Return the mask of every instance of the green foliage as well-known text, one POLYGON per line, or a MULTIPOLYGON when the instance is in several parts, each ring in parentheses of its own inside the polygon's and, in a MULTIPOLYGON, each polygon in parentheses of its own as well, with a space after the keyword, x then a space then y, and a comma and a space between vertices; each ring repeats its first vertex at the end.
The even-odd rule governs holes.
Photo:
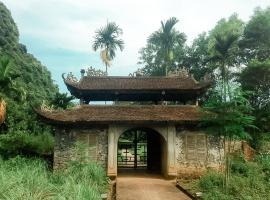
POLYGON ((254 14, 251 18, 250 20, 245 27, 242 41, 240 43, 241 48, 243 51, 243 59, 247 62, 251 61, 253 59, 258 59, 259 61, 263 61, 270 58, 270 50, 269 45, 270 47, 270 7, 266 8, 267 9, 256 8, 254 14))
POLYGON ((8 10, 2 2, 0 2, 0 43, 0 54, 2 50, 3 49, 7 49, 12 48, 12 45, 17 44, 19 40, 19 33, 16 25, 13 19, 12 19, 10 11, 8 10))
POLYGON ((245 161, 242 157, 238 157, 240 158, 235 158, 232 160, 231 167, 231 171, 233 174, 237 174, 242 176, 246 176, 247 177, 249 173, 249 167, 245 161))
POLYGON ((145 67, 143 69, 144 73, 148 75, 167 75, 167 72, 171 70, 176 67, 177 58, 179 59, 183 53, 183 49, 186 38, 185 34, 180 32, 176 30, 174 26, 178 23, 178 19, 172 17, 165 22, 161 22, 161 28, 150 35, 147 41, 146 47, 142 48, 139 53, 140 53, 139 64, 145 64, 145 67))
POLYGON ((220 62, 226 62, 225 64, 229 66, 227 67, 232 67, 238 63, 239 63, 239 51, 238 41, 243 32, 244 27, 244 23, 243 21, 239 19, 237 14, 232 14, 227 20, 224 18, 218 21, 215 27, 210 31, 209 36, 209 43, 208 45, 210 57, 213 57, 214 61, 217 61, 220 65, 220 62))
POLYGON ((50 103, 54 108, 59 109, 68 109, 66 108, 71 107, 74 105, 72 104, 74 103, 70 102, 76 98, 73 96, 68 96, 68 94, 66 93, 61 93, 57 92, 53 98, 50 102, 50 103))
POLYGON ((248 131, 247 133, 247 128, 256 128, 253 126, 254 118, 251 114, 252 108, 249 102, 243 95, 240 91, 235 91, 234 95, 232 95, 232 100, 224 102, 219 96, 213 96, 205 103, 204 108, 207 113, 202 120, 204 121, 202 124, 206 126, 209 133, 219 136, 223 136, 227 139, 246 139, 250 138, 248 131))
POLYGON ((209 171, 206 175, 201 178, 199 184, 200 188, 204 190, 204 191, 207 190, 213 190, 217 188, 222 187, 223 183, 223 175, 220 173, 215 172, 213 171, 209 171))
POLYGON ((194 76, 196 80, 201 80, 204 76, 204 75, 208 73, 208 74, 212 73, 213 69, 214 68, 209 64, 210 55, 208 51, 209 37, 205 32, 201 34, 200 33, 198 37, 194 39, 192 44, 189 48, 188 46, 187 49, 186 58, 183 58, 183 65, 187 67, 194 76))
POLYGON ((108 22, 105 27, 103 27, 96 31, 96 35, 94 37, 93 48, 94 52, 101 48, 101 58, 104 63, 106 67, 106 74, 107 72, 107 67, 111 65, 111 61, 115 58, 117 48, 118 48, 122 51, 124 48, 124 41, 121 39, 119 39, 123 32, 121 28, 113 22, 108 22))
POLYGON ((257 151, 263 154, 269 154, 270 152, 270 134, 268 133, 262 133, 260 134, 253 134, 258 137, 254 137, 253 135, 253 139, 254 138, 252 142, 254 146, 255 146, 257 151), (254 140, 255 138, 255 142, 254 140))
MULTIPOLYGON (((270 90, 269 92, 270 84, 270 59, 262 62, 255 60, 249 63, 247 67, 239 74, 239 81, 244 91, 248 91, 249 93, 248 98, 251 104, 254 108, 253 114, 256 118, 255 123, 262 133, 270 133, 270 123, 269 125, 270 117, 270 90)), ((254 133, 253 136, 256 141, 253 142, 254 147, 259 148, 259 143, 262 138, 262 134, 254 133)))
POLYGON ((225 153, 225 166, 224 187, 225 191, 227 191, 231 182, 230 180, 231 172, 231 141, 238 139, 250 139, 250 136, 247 130, 252 128, 254 129, 256 128, 253 124, 255 118, 251 115, 252 109, 248 100, 244 98, 242 92, 236 90, 235 92, 230 94, 230 101, 226 101, 227 97, 213 96, 209 99, 204 108, 206 114, 203 119, 203 125, 206 126, 207 131, 211 134, 213 134, 221 138, 221 137, 228 143, 228 147, 225 153))
POLYGON ((0 146, 1 152, 4 156, 15 155, 18 153, 37 154, 47 154, 52 153, 52 136, 48 136, 51 132, 50 128, 39 122, 33 108, 38 106, 44 101, 49 101, 53 99, 58 90, 57 86, 52 81, 50 72, 37 60, 29 53, 24 45, 18 43, 19 35, 17 28, 7 8, 0 2, 0 55, 0 97, 4 99, 7 104, 7 117, 5 122, 0 128, 0 146))
POLYGON ((52 151, 53 153, 54 141, 53 137, 50 132, 44 132, 41 134, 35 135, 27 133, 23 131, 16 131, 15 133, 11 134, 6 134, 0 135, 0 154, 6 157, 12 157, 18 155, 26 155, 31 156, 46 155, 51 154, 52 151))
POLYGON ((254 60, 248 64, 246 68, 245 67, 241 73, 240 72, 239 80, 242 86, 243 90, 252 92, 252 95, 250 96, 250 100, 253 106, 257 108, 262 108, 269 104, 270 104, 270 90, 269 92, 270 84, 270 59, 269 59, 262 62, 255 60, 254 60))
POLYGON ((1 91, 5 91, 5 87, 8 87, 11 82, 11 78, 9 74, 10 72, 11 64, 11 60, 6 57, 1 57, 0 60, 0 81, 1 91))
POLYGON ((240 158, 232 159, 231 172, 232 170, 231 183, 226 193, 223 189, 222 184, 222 175, 219 173, 211 171, 201 178, 199 185, 200 188, 203 192, 203 199, 221 199, 228 200, 235 199, 244 200, 251 199, 249 200, 257 199, 255 200, 266 199, 270 199, 269 194, 269 189, 270 184, 269 180, 270 164, 270 159, 269 155, 264 155, 256 157, 256 162, 248 162, 240 158))
POLYGON ((28 159, 17 157, 6 161, 0 160, 0 199, 7 200, 11 199, 15 200, 24 199, 33 199, 37 200, 41 199, 45 200, 48 199, 58 200, 63 199, 86 200, 98 200, 102 198, 99 196, 107 190, 107 178, 103 169, 99 166, 93 163, 89 163, 82 165, 72 165, 65 171, 60 171, 52 173, 48 171, 45 163, 40 160, 28 159))

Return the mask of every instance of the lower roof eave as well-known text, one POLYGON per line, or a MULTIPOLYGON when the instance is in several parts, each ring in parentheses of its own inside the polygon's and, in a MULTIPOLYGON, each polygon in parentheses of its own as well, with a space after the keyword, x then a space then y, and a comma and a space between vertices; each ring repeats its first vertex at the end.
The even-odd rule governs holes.
POLYGON ((196 125, 200 123, 200 120, 192 120, 172 121, 63 121, 49 120, 43 119, 44 122, 51 125, 59 127, 64 126, 70 126, 74 127, 79 126, 91 127, 92 126, 106 126, 106 127, 110 125, 125 125, 129 124, 136 125, 163 125, 172 124, 177 126, 177 125, 196 124, 196 125))
POLYGON ((80 106, 76 108, 65 110, 51 110, 36 110, 36 112, 40 117, 44 121, 49 124, 56 125, 77 125, 93 125, 124 124, 169 124, 197 123, 201 121, 202 113, 199 107, 195 106, 175 106, 153 105, 125 106, 114 106, 80 106))

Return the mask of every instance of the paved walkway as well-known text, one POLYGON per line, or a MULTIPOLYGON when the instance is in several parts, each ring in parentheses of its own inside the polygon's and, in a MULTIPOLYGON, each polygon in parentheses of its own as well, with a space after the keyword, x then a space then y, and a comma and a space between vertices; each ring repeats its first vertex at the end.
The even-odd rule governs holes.
POLYGON ((130 175, 132 176, 118 176, 117 179, 117 200, 192 200, 177 188, 176 187, 174 181, 170 181, 166 180, 159 176, 153 176, 144 177, 134 176, 130 175))

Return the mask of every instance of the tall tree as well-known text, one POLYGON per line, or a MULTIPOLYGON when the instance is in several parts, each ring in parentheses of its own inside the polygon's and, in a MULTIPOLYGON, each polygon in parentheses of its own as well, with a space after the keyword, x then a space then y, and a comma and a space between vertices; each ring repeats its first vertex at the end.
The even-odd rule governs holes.
POLYGON ((189 48, 188 46, 187 49, 184 60, 183 66, 186 66, 189 70, 194 76, 196 80, 199 80, 203 78, 206 73, 212 73, 212 69, 210 65, 209 67, 209 55, 210 57, 208 50, 209 39, 209 35, 207 33, 203 32, 202 34, 199 34, 199 36, 193 40, 192 44, 189 48))
POLYGON ((105 26, 101 28, 96 31, 96 35, 94 37, 93 48, 94 52, 101 48, 100 56, 106 67, 106 74, 108 74, 108 68, 111 64, 111 61, 115 58, 116 54, 116 50, 119 48, 122 51, 124 48, 124 41, 121 39, 119 39, 123 32, 121 28, 113 22, 108 22, 105 26))
POLYGON ((252 108, 248 100, 244 98, 243 93, 235 88, 231 88, 231 85, 234 80, 232 76, 233 72, 232 68, 239 67, 241 62, 240 51, 238 43, 243 31, 243 22, 238 19, 237 15, 232 15, 228 20, 224 19, 220 20, 214 29, 210 33, 209 49, 210 59, 218 76, 218 88, 219 94, 215 97, 210 99, 208 105, 206 105, 206 110, 211 113, 210 117, 206 119, 207 128, 210 132, 215 133, 224 138, 225 156, 225 173, 224 184, 226 191, 227 191, 230 180, 231 156, 231 141, 237 139, 247 139, 249 135, 246 129, 255 126, 253 126, 254 118, 251 114, 252 108))
POLYGON ((163 60, 165 67, 165 73, 166 77, 168 73, 168 68, 171 64, 174 58, 174 56, 173 47, 180 41, 184 38, 184 35, 175 30, 174 26, 178 23, 178 19, 174 17, 172 17, 165 22, 161 21, 161 28, 157 31, 151 34, 148 40, 149 43, 156 44, 159 48, 157 54, 157 55, 162 57, 165 60, 163 60))
POLYGON ((161 28, 150 35, 147 41, 147 46, 140 51, 141 57, 140 56, 141 63, 142 63, 150 61, 151 60, 147 60, 153 56, 155 57, 153 57, 155 64, 156 64, 162 69, 158 71, 162 71, 164 70, 163 74, 167 75, 168 73, 168 68, 173 66, 174 65, 175 57, 175 51, 177 46, 181 48, 186 40, 186 36, 175 29, 175 25, 178 23, 178 19, 174 17, 172 17, 165 22, 161 21, 161 28))
POLYGON ((232 141, 239 139, 241 140, 246 139, 250 139, 250 135, 247 130, 251 128, 257 128, 253 125, 254 121, 254 117, 250 114, 252 114, 252 108, 249 102, 243 95, 242 91, 237 89, 232 92, 232 98, 228 101, 224 101, 219 95, 215 96, 213 94, 209 100, 205 103, 204 108, 207 114, 203 117, 203 124, 206 128, 207 132, 220 138, 221 140, 223 137, 225 152, 224 186, 226 193, 230 182, 231 157, 231 153, 232 141))
POLYGON ((242 55, 245 62, 248 62, 253 59, 258 59, 256 60, 262 61, 267 59, 270 58, 270 47, 269 49, 270 43, 270 7, 266 8, 267 9, 256 8, 254 14, 251 18, 250 20, 245 27, 244 31, 243 38, 240 42, 241 49, 243 50, 243 55, 242 55))
POLYGON ((232 67, 239 67, 241 62, 240 55, 240 50, 238 44, 241 35, 243 31, 243 21, 239 20, 237 14, 233 14, 228 20, 224 19, 220 20, 214 29, 211 31, 210 36, 209 46, 210 60, 213 64, 214 69, 217 69, 218 74, 222 89, 220 90, 223 101, 227 100, 231 97, 230 92, 230 81, 232 78, 232 67))
POLYGON ((270 123, 269 125, 270 117, 270 59, 262 62, 255 60, 249 63, 247 67, 240 73, 239 80, 243 89, 243 90, 252 92, 248 96, 250 102, 254 109, 253 112, 256 118, 256 125, 260 128, 262 132, 270 132, 270 123))

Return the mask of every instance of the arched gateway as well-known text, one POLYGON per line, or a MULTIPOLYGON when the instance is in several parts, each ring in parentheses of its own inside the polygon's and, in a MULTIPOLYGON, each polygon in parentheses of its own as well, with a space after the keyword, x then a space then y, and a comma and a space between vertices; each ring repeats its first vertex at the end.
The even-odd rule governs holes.
POLYGON ((208 167, 218 168, 222 159, 223 148, 220 141, 208 137, 196 126, 201 118, 201 113, 196 101, 210 86, 210 82, 206 80, 199 82, 183 70, 171 77, 117 77, 92 75, 89 71, 86 76, 83 69, 80 81, 70 74, 63 79, 71 94, 80 99, 81 106, 62 111, 41 109, 36 111, 43 120, 55 126, 54 168, 64 167, 67 161, 77 158, 73 151, 74 142, 79 141, 87 144, 86 157, 90 160, 98 162, 106 168, 108 176, 116 178, 119 168, 128 166, 128 162, 132 162, 130 166, 137 167, 144 166, 149 169, 158 170, 166 177, 185 176, 197 176, 208 167), (86 105, 91 101, 112 101, 115 103, 108 105, 86 105), (143 140, 138 139, 138 135, 132 135, 134 131, 145 132, 146 136, 143 140), (164 105, 163 101, 173 101, 175 105, 164 105), (134 139, 120 138, 126 134, 130 134, 134 139), (148 102, 147 105, 139 105, 143 102, 148 102), (122 103, 127 101, 134 103, 122 103))
POLYGON ((167 152, 167 146, 166 138, 155 130, 148 128, 135 127, 135 128, 129 129, 123 132, 120 136, 118 140, 117 161, 118 172, 133 172, 137 171, 142 172, 148 172, 153 173, 166 174, 167 152))

